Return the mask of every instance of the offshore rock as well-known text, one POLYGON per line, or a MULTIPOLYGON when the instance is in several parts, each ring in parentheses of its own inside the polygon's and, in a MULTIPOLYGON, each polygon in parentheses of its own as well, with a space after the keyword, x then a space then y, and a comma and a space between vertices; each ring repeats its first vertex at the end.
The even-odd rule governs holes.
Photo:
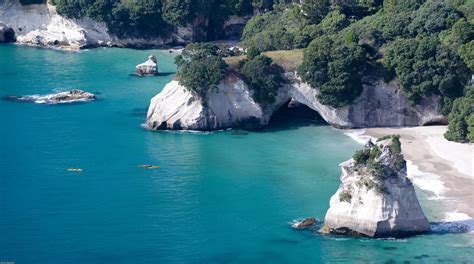
POLYGON ((44 95, 35 95, 19 96, 21 97, 15 96, 10 96, 5 99, 16 101, 25 102, 32 102, 40 104, 58 104, 80 102, 84 102, 91 101, 96 99, 96 95, 77 89, 73 89, 66 92, 62 92, 44 95))
POLYGON ((338 191, 330 198, 330 207, 326 214, 322 232, 349 235, 360 235, 370 237, 402 237, 426 233, 430 230, 430 225, 422 210, 411 182, 407 177, 406 163, 400 151, 400 143, 397 136, 393 136, 376 143, 368 142, 363 150, 357 151, 353 158, 340 164, 342 169, 341 182, 338 191))
POLYGON ((153 54, 149 56, 147 61, 136 66, 136 74, 140 76, 154 76, 158 75, 157 59, 156 58, 153 54))

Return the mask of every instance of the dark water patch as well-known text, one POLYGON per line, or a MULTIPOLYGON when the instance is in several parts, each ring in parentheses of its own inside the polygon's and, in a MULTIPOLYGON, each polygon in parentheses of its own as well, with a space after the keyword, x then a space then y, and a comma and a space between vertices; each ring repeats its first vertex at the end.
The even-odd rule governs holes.
POLYGON ((164 77, 174 75, 177 73, 175 72, 158 72, 158 74, 156 75, 141 75, 134 73, 127 74, 129 75, 127 76, 140 78, 159 77, 164 77))
POLYGON ((386 250, 390 251, 393 250, 397 250, 398 248, 397 247, 389 246, 384 246, 383 249, 386 250))
POLYGON ((243 130, 241 130, 235 129, 237 130, 232 129, 230 130, 229 131, 229 132, 232 136, 237 137, 241 137, 245 136, 249 134, 250 133, 243 130))
POLYGON ((292 245, 296 245, 300 243, 300 241, 298 240, 285 238, 281 237, 282 238, 275 238, 267 239, 266 241, 267 243, 276 244, 292 245))
POLYGON ((415 256, 414 258, 418 260, 426 258, 429 258, 430 256, 426 254, 422 254, 422 255, 415 256))
POLYGON ((148 109, 146 108, 132 108, 132 111, 128 114, 131 116, 135 116, 146 117, 146 116, 148 109))

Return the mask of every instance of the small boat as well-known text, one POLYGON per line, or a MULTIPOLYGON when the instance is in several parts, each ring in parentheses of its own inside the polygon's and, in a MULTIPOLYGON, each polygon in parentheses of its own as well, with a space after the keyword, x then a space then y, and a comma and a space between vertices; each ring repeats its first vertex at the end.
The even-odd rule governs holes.
POLYGON ((160 166, 148 164, 140 164, 142 165, 138 165, 138 167, 148 169, 156 169, 160 168, 160 166))
POLYGON ((70 172, 81 172, 84 170, 80 168, 68 168, 67 170, 70 172))

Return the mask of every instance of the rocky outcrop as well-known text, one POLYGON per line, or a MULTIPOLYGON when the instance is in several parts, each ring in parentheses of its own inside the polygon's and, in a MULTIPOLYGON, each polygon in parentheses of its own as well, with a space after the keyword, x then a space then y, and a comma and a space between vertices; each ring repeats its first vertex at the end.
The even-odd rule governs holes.
POLYGON ((151 54, 153 55, 148 56, 148 60, 145 62, 137 65, 136 68, 136 74, 140 76, 154 76, 158 75, 157 59, 156 59, 155 55, 151 54))
POLYGON ((313 227, 317 222, 317 219, 312 217, 308 217, 310 218, 305 218, 297 221, 290 226, 295 229, 305 229, 313 227))
POLYGON ((16 0, 5 0, 0 2, 0 21, 11 26, 17 35, 17 42, 23 44, 46 46, 52 46, 73 49, 78 49, 90 46, 108 45, 112 43, 112 38, 108 33, 107 29, 104 23, 100 23, 87 18, 78 20, 74 19, 69 19, 59 16, 56 12, 54 6, 44 4, 34 5, 22 5, 16 0))
POLYGON ((280 107, 291 100, 305 105, 318 112, 324 120, 335 127, 344 128, 374 127, 381 126, 416 126, 430 123, 445 122, 445 117, 438 113, 439 97, 433 96, 422 100, 421 104, 413 106, 400 90, 396 81, 385 83, 381 80, 374 81, 369 85, 365 85, 363 93, 349 106, 339 108, 335 108, 321 104, 317 98, 318 90, 299 80, 294 73, 286 74, 287 83, 280 88, 274 103, 263 107, 258 104, 252 99, 251 92, 245 82, 233 74, 229 74, 220 84, 217 90, 205 96, 204 102, 198 95, 187 90, 175 80, 165 86, 162 92, 153 98, 149 107, 146 125, 151 129, 178 129, 211 130, 239 127, 250 128, 257 128, 268 124, 271 117, 280 107))
POLYGON ((5 43, 14 42, 15 40, 15 33, 12 28, 6 25, 7 24, 0 23, 0 43, 5 43))
POLYGON ((58 15, 54 6, 48 4, 28 5, 22 6, 18 0, 0 0, 0 22, 9 25, 14 31, 17 37, 17 43, 23 44, 71 49, 79 49, 102 46, 135 47, 154 47, 187 42, 190 40, 186 30, 180 29, 173 33, 166 39, 158 37, 154 38, 146 37, 124 38, 120 38, 110 33, 105 23, 95 21, 89 18, 73 19, 66 18, 58 15))
POLYGON ((406 163, 400 150, 400 142, 395 135, 374 144, 370 141, 365 145, 364 149, 357 152, 352 159, 340 164, 342 170, 341 183, 336 193, 331 197, 329 209, 326 214, 322 232, 351 235, 359 235, 371 237, 401 237, 425 233, 430 230, 430 225, 420 206, 412 183, 407 177, 406 163))
MULTIPOLYGON (((141 48, 181 45, 200 39, 204 40, 208 39, 207 33, 204 29, 208 26, 208 19, 204 18, 198 19, 192 23, 184 27, 178 27, 167 37, 118 37, 110 33, 105 23, 96 21, 86 17, 79 19, 71 19, 63 17, 57 14, 55 6, 48 4, 28 5, 22 6, 18 0, 0 0, 0 23, 4 23, 10 26, 14 31, 17 37, 17 43, 24 44, 71 49, 78 49, 102 46, 134 47, 141 48)), ((230 16, 224 23, 222 37, 239 39, 242 30, 248 17, 230 16)))
POLYGON ((9 96, 5 98, 13 101, 28 102, 32 102, 40 104, 57 104, 70 103, 91 101, 96 99, 96 95, 77 89, 73 89, 66 92, 62 92, 44 95, 38 95, 16 96, 9 96))
POLYGON ((263 124, 268 122, 268 120, 262 120, 262 117, 269 117, 259 105, 252 100, 249 90, 245 82, 235 76, 231 75, 226 78, 217 88, 215 92, 207 94, 205 103, 195 92, 191 91, 180 85, 178 81, 172 81, 165 86, 161 92, 152 98, 148 111, 147 116, 146 126, 151 129, 173 129, 196 130, 213 130, 234 127, 241 127, 252 128, 259 127, 263 124))

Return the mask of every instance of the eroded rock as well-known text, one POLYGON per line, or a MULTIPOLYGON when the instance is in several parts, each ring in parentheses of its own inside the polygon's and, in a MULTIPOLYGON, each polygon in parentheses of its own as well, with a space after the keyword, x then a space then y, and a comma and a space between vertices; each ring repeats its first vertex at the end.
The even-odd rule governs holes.
POLYGON ((357 151, 353 158, 340 164, 342 170, 341 183, 336 193, 331 197, 330 206, 325 217, 322 232, 349 235, 359 235, 371 237, 402 237, 426 233, 430 230, 430 225, 419 203, 413 185, 407 177, 406 163, 400 149, 400 143, 397 137, 392 136, 373 144, 370 140, 362 150, 357 151))
POLYGON ((140 76, 154 76, 158 75, 158 71, 157 60, 154 54, 148 56, 148 60, 145 62, 137 65, 136 68, 136 74, 140 76))

